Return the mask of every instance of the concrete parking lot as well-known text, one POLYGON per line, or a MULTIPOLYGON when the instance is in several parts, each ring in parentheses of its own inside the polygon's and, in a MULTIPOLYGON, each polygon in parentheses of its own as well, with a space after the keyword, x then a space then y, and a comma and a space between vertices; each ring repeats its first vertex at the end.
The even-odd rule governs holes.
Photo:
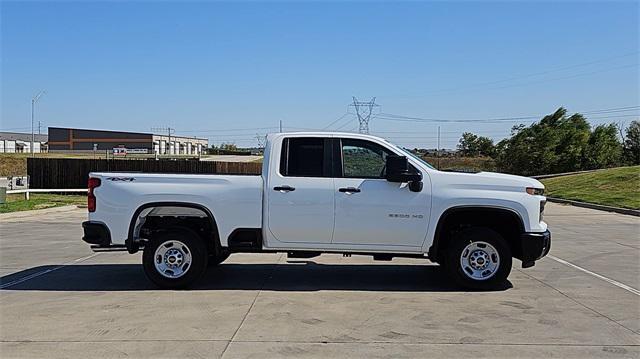
POLYGON ((309 260, 289 260, 282 254, 235 254, 220 267, 209 269, 207 276, 197 287, 187 291, 159 291, 148 283, 139 264, 140 256, 120 252, 94 254, 80 239, 85 210, 79 209, 0 219, 0 354, 1 358, 176 357, 272 358, 397 357, 595 357, 640 358, 640 218, 552 204, 547 205, 546 219, 554 233, 551 255, 524 271, 515 260, 508 289, 491 292, 466 292, 450 285, 435 264, 419 260, 395 259, 391 262, 374 262, 367 257, 326 255, 309 260))

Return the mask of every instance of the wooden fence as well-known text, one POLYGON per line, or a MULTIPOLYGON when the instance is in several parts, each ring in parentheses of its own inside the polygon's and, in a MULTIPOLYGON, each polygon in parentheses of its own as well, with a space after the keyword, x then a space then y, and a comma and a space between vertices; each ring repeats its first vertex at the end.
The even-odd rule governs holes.
POLYGON ((253 162, 221 162, 190 160, 137 160, 115 159, 108 160, 104 159, 63 159, 41 158, 27 158, 27 172, 29 176, 29 187, 36 189, 56 189, 87 188, 88 173, 104 171, 108 172, 174 173, 208 174, 257 175, 261 173, 262 164, 253 162))

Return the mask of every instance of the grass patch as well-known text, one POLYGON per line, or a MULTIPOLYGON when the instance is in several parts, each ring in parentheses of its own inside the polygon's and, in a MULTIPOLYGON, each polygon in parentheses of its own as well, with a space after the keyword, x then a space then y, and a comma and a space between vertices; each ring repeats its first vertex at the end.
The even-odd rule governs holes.
POLYGON ((0 177, 13 176, 22 176, 26 175, 27 171, 26 158, 22 157, 2 154, 0 157, 0 177))
POLYGON ((626 208, 635 209, 640 209, 640 166, 632 166, 602 170, 594 172, 546 179, 540 181, 545 185, 547 196, 592 203, 626 208))
POLYGON ((45 194, 31 194, 29 202, 24 199, 24 194, 13 194, 7 195, 7 202, 3 204, 0 204, 0 213, 5 213, 30 210, 49 208, 70 205, 86 204, 86 196, 82 195, 45 194))

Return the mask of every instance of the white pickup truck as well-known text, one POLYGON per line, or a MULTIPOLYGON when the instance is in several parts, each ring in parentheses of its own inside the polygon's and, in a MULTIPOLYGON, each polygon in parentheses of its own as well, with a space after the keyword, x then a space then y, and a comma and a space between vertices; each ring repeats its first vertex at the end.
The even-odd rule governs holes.
POLYGON ((512 257, 520 259, 523 267, 529 267, 549 252, 551 239, 550 233, 542 217, 545 201, 543 185, 535 179, 495 173, 459 173, 440 171, 406 150, 374 136, 349 133, 305 132, 268 135, 261 175, 144 174, 140 173, 91 173, 89 178, 88 221, 83 223, 85 241, 96 249, 126 249, 132 254, 143 248, 142 264, 149 279, 161 288, 182 288, 190 285, 205 273, 207 266, 219 264, 231 254, 241 252, 286 252, 291 258, 310 258, 325 253, 369 255, 376 260, 390 260, 394 257, 424 258, 440 264, 451 278, 461 286, 478 289, 489 289, 502 285, 511 271, 512 257))

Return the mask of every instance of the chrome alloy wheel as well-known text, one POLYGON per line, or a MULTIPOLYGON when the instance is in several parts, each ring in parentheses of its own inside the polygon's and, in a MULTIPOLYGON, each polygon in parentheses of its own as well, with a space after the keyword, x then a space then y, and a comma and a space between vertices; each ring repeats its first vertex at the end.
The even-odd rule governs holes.
POLYGON ((158 272, 165 277, 173 279, 183 276, 188 271, 192 261, 191 252, 185 244, 176 240, 168 240, 160 245, 155 251, 154 260, 155 267, 158 272))
POLYGON ((500 264, 500 258, 497 250, 490 244, 486 242, 478 241, 469 244, 463 249, 460 258, 460 264, 463 271, 470 279, 477 280, 486 280, 492 277, 498 271, 500 264))

